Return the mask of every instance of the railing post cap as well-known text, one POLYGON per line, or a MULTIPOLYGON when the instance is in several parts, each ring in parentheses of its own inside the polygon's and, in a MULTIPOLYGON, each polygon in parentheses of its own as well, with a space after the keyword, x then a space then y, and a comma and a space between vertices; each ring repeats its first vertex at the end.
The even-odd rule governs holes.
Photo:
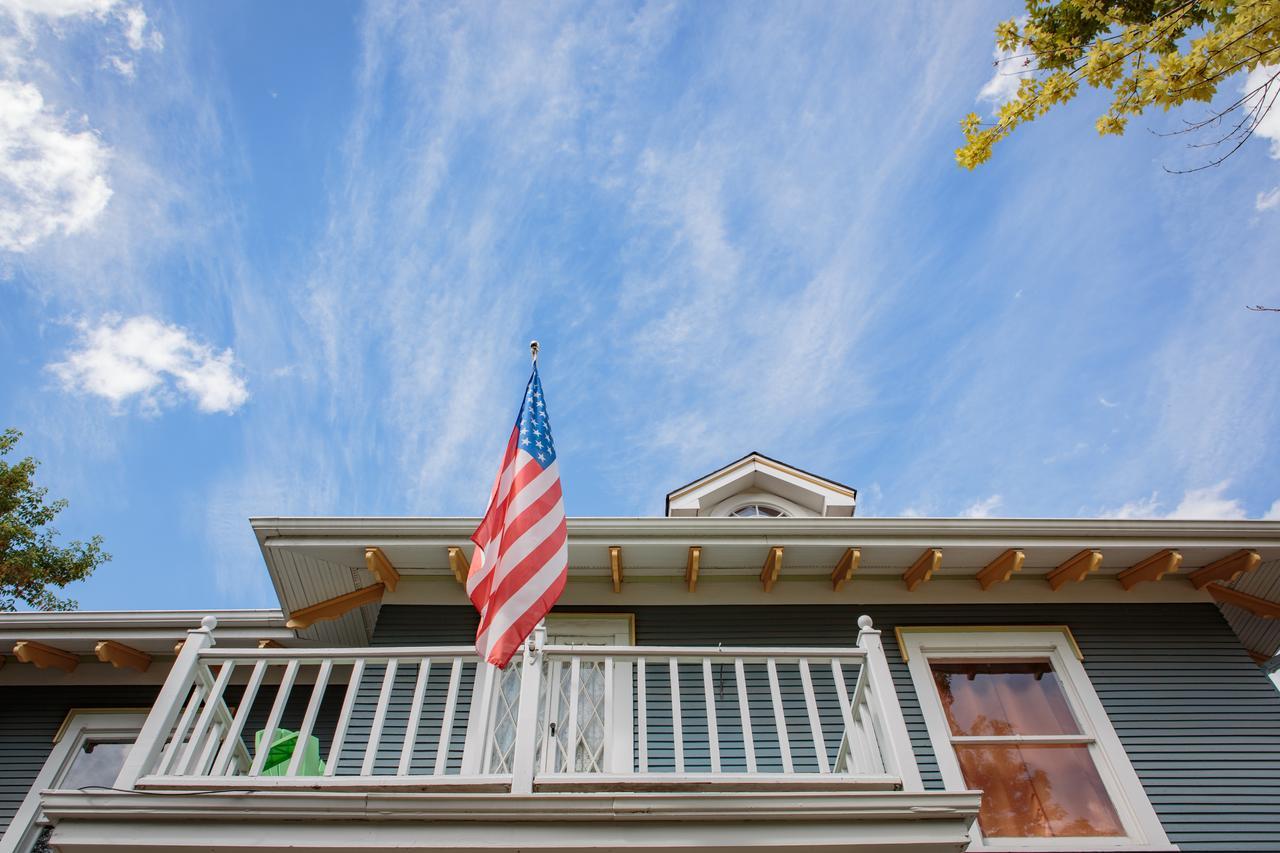
POLYGON ((869 615, 863 614, 858 618, 857 623, 861 631, 862 630, 870 630, 873 626, 873 620, 869 615))
POLYGON ((213 615, 210 614, 203 617, 200 624, 200 629, 206 631, 211 632, 217 627, 217 618, 213 615))

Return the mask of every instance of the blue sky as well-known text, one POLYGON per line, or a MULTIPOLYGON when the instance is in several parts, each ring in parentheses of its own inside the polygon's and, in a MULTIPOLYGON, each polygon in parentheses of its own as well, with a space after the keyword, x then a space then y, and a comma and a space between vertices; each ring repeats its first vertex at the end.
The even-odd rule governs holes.
POLYGON ((1159 115, 1134 123, 1128 137, 1099 139, 1091 128, 1103 101, 1093 93, 1020 131, 977 173, 953 164, 963 114, 993 109, 993 26, 1018 12, 1017 3, 772 4, 387 4, 0 0, 0 424, 20 428, 52 494, 71 499, 59 525, 69 535, 103 534, 114 560, 73 592, 90 609, 274 605, 246 518, 279 514, 479 515, 528 374, 527 341, 536 336, 570 515, 659 515, 664 492, 754 449, 859 488, 861 515, 1279 516, 1280 315, 1246 312, 1245 304, 1280 304, 1280 128, 1273 124, 1222 167, 1186 177, 1165 174, 1189 154, 1153 133, 1178 119, 1159 115))

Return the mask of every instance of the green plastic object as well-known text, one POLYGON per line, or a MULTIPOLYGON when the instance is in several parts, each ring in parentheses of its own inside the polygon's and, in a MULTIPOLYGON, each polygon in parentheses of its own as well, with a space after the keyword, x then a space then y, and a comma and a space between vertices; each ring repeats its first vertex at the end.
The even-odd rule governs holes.
MULTIPOLYGON (((297 743, 298 733, 282 728, 275 731, 261 774, 265 776, 285 776, 297 743)), ((317 737, 309 736, 303 748, 303 756, 297 772, 298 776, 319 776, 324 774, 325 764, 319 757, 319 742, 317 737)), ((261 750, 265 730, 258 730, 255 734, 255 751, 261 750)))

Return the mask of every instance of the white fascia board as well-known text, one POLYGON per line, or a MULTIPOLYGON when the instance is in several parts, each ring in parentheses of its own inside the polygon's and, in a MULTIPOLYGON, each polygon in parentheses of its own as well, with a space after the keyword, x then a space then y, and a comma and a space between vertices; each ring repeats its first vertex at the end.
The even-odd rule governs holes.
POLYGON ((251 628, 284 627, 285 621, 282 611, 277 608, 216 610, 94 611, 24 612, 0 613, 0 627, 47 627, 70 626, 89 628, 157 628, 189 630, 198 627, 206 616, 215 616, 219 627, 238 627, 251 628))
POLYGON ((591 793, 519 796, 509 794, 428 796, 417 794, 343 793, 204 794, 151 796, 141 794, 55 791, 43 795, 44 812, 57 823, 52 842, 65 853, 96 853, 109 850, 244 851, 283 848, 320 851, 352 849, 437 850, 677 850, 960 851, 969 841, 967 832, 978 808, 979 794, 878 792, 852 794, 740 793, 657 794, 643 793, 591 793))
POLYGON ((295 633, 286 627, 284 614, 278 609, 252 609, 254 610, 25 612, 0 614, 0 655, 20 640, 36 641, 81 654, 92 654, 94 645, 99 641, 111 640, 138 648, 151 654, 171 655, 174 644, 184 639, 188 631, 199 627, 203 618, 210 615, 217 619, 216 637, 225 646, 254 645, 260 640, 271 639, 286 645, 298 643, 295 633))
MULTIPOLYGON (((1280 521, 1246 520, 1196 520, 929 518, 791 518, 763 519, 634 517, 570 517, 567 523, 570 536, 684 538, 690 535, 733 536, 737 534, 836 537, 912 538, 933 540, 942 535, 954 539, 1118 539, 1147 538, 1165 540, 1171 538, 1265 540, 1280 546, 1280 521)), ((415 538, 467 542, 481 519, 474 517, 267 517, 250 519, 262 542, 281 539, 346 538, 372 543, 371 537, 415 538)))

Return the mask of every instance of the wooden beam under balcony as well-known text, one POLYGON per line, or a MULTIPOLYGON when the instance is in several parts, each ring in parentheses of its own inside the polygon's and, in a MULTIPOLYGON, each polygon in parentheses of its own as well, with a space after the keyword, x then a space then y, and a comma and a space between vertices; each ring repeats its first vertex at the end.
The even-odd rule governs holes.
POLYGON ((32 664, 38 668, 56 668, 68 673, 75 670, 79 662, 79 656, 61 649, 56 648, 34 641, 18 641, 13 648, 13 654, 20 662, 32 664))
POLYGON ((1071 557, 1046 575, 1046 580, 1055 592, 1069 582, 1081 582, 1100 567, 1103 559, 1102 551, 1095 549, 1086 549, 1071 557))
POLYGON ((698 579, 701 549, 701 546, 689 546, 685 578, 688 589, 691 593, 696 591, 698 579))
POLYGON ((365 552, 366 566, 377 581, 382 583, 391 591, 395 591, 400 579, 400 574, 380 548, 376 547, 366 547, 365 552))
POLYGON ((1020 571, 1025 559, 1025 552, 1015 549, 1009 549, 994 559, 977 574, 976 578, 984 591, 998 583, 1008 582, 1012 574, 1020 571))
POLYGON ((1125 590, 1129 590, 1138 584, 1145 581, 1159 581, 1165 574, 1177 572, 1182 560, 1182 554, 1169 548, 1155 554, 1126 569, 1118 574, 1117 578, 1125 590))
POLYGON ((1259 665, 1265 665, 1271 658, 1267 655, 1250 649, 1248 653, 1252 660, 1259 665))
POLYGON ((1212 597, 1218 602, 1230 604, 1243 608, 1254 615, 1264 619, 1271 619, 1280 618, 1280 604, 1224 586, 1216 584, 1209 584, 1206 588, 1212 597))
POLYGON ((142 673, 148 670, 152 660, 151 655, 140 650, 115 641, 107 640, 96 643, 95 654, 100 661, 111 664, 114 668, 119 669, 130 668, 142 673))
POLYGON ((385 586, 381 583, 376 583, 370 586, 355 590, 300 609, 291 613, 286 627, 297 630, 308 628, 316 622, 336 619, 359 607, 380 601, 385 591, 385 586))
POLYGON ((286 648, 280 643, 273 639, 260 639, 257 644, 257 648, 262 649, 273 649, 286 648))
POLYGON ((457 581, 461 584, 465 585, 469 574, 469 562, 467 556, 461 547, 451 546, 448 549, 448 558, 450 567, 457 581))
POLYGON ((942 550, 935 548, 930 548, 925 550, 902 576, 904 582, 908 591, 913 591, 923 583, 928 581, 940 567, 942 558, 942 550))
POLYGON ((610 562, 610 566, 613 589, 614 593, 620 593, 622 588, 623 578, 623 569, 621 557, 621 546, 608 546, 610 562))
POLYGON ((851 580, 859 565, 861 556, 860 549, 848 548, 841 557, 833 570, 831 576, 833 591, 839 591, 844 584, 851 580))
POLYGON ((1242 549, 1192 572, 1188 576, 1194 587, 1199 590, 1211 583, 1229 584, 1242 574, 1254 571, 1261 564, 1261 557, 1255 550, 1242 549))
POLYGON ((772 546, 768 552, 760 574, 760 579, 762 583, 764 592, 769 593, 778 579, 782 565, 783 555, 783 546, 772 546))

